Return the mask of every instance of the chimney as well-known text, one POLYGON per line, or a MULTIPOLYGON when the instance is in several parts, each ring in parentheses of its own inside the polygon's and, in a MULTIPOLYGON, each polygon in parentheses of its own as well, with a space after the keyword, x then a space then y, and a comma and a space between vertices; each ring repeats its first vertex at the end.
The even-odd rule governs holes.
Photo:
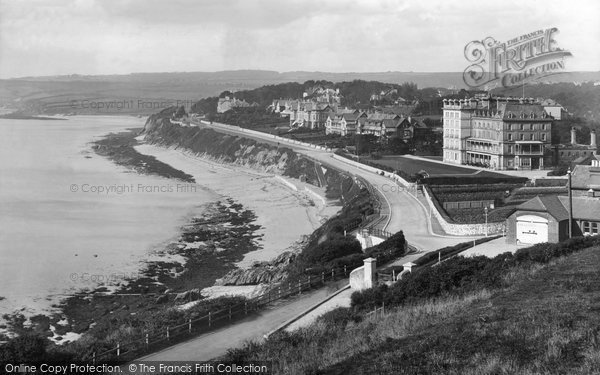
POLYGON ((590 145, 595 147, 596 145, 597 147, 596 134, 595 130, 591 130, 590 135, 590 145))
POLYGON ((577 144, 576 141, 576 131, 575 127, 572 127, 571 130, 571 144, 575 145, 577 144))

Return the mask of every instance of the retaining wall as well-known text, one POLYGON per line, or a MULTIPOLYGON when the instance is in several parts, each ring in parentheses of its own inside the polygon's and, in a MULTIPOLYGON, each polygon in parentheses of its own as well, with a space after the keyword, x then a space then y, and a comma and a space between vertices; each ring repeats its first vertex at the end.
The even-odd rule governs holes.
MULTIPOLYGON (((432 198, 426 188, 423 188, 423 193, 426 199, 432 214, 438 221, 445 232, 450 235, 469 236, 486 235, 486 224, 463 224, 449 223, 441 214, 437 209, 432 200, 432 198)), ((503 234, 506 229, 506 225, 503 221, 502 223, 487 223, 487 235, 498 234, 503 234)))

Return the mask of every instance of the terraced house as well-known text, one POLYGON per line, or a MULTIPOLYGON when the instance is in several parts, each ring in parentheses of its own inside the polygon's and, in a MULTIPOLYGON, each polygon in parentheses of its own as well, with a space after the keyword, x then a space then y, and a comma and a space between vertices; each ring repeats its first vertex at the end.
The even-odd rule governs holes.
POLYGON ((443 99, 443 160, 448 163, 478 165, 500 170, 513 169, 525 170, 542 169, 551 162, 551 155, 548 149, 551 137, 550 135, 553 117, 544 110, 543 106, 532 99, 523 99, 483 97, 457 100, 443 99))

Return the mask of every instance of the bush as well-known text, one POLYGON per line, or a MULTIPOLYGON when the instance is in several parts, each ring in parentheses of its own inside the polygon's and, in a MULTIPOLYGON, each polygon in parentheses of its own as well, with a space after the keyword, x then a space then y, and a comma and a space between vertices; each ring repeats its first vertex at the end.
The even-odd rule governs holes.
POLYGON ((314 247, 306 249, 300 254, 300 260, 304 262, 308 265, 316 265, 323 264, 332 260, 354 254, 362 254, 362 249, 360 244, 354 237, 339 237, 335 237, 325 241, 314 247))
MULTIPOLYGON (((517 266, 528 266, 534 263, 546 263, 555 258, 567 255, 581 249, 593 246, 600 246, 600 237, 576 237, 557 244, 544 243, 521 249, 514 254, 508 253, 501 254, 492 259, 481 256, 468 258, 456 257, 446 260, 442 265, 433 267, 424 267, 427 263, 437 259, 437 251, 425 255, 415 262, 422 265, 391 287, 384 285, 354 293, 351 298, 351 306, 357 310, 369 310, 384 303, 388 305, 395 305, 415 302, 420 299, 436 297, 448 293, 462 293, 481 288, 496 288, 502 286, 502 277, 508 269, 517 266)), ((464 243, 438 250, 449 254, 453 251, 460 252, 469 243, 464 243)))
POLYGON ((327 327, 345 327, 348 322, 354 322, 356 323, 362 321, 362 316, 351 309, 346 307, 339 307, 324 314, 317 318, 317 321, 323 322, 327 327))
POLYGON ((10 340, 6 345, 0 346, 0 363, 27 363, 43 361, 47 359, 47 355, 46 348, 49 341, 44 337, 29 333, 27 333, 10 340))

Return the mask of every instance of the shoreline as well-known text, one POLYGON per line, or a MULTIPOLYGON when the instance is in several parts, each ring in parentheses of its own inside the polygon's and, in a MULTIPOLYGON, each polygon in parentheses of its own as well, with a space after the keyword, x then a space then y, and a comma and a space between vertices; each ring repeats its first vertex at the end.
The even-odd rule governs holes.
MULTIPOLYGON (((262 291, 261 285, 251 286, 221 286, 216 282, 232 270, 249 268, 256 262, 268 261, 285 251, 297 249, 301 246, 299 235, 284 246, 276 245, 275 254, 272 247, 264 251, 264 233, 259 233, 270 221, 268 217, 259 220, 260 216, 241 201, 224 193, 219 201, 205 205, 202 215, 189 218, 189 223, 181 227, 179 238, 168 243, 163 250, 157 252, 158 260, 148 261, 140 272, 141 277, 129 280, 112 291, 103 286, 68 297, 57 307, 61 312, 56 314, 38 315, 25 319, 16 312, 9 318, 7 329, 13 333, 23 333, 29 330, 49 337, 57 344, 73 343, 85 333, 98 337, 109 331, 110 321, 125 319, 133 315, 140 314, 145 310, 161 309, 159 305, 168 301, 178 292, 199 288, 204 290, 203 297, 211 299, 223 296, 251 296, 262 291), (177 255, 186 259, 183 263, 160 259, 160 254, 177 255)), ((111 133, 91 142, 93 151, 117 164, 144 174, 151 174, 193 182, 195 177, 153 156, 138 152, 134 146, 140 146, 134 128, 127 132, 111 133)), ((211 174, 227 171, 238 179, 241 172, 252 181, 261 182, 263 195, 269 195, 268 191, 279 189, 290 195, 290 188, 270 175, 238 166, 205 159, 204 166, 210 165, 211 174)), ((327 216, 310 215, 307 210, 305 214, 312 227, 305 235, 310 235, 327 216)), ((304 209, 311 210, 308 193, 296 192, 294 199, 305 202, 304 209)), ((200 162, 195 156, 194 163, 200 162)))

